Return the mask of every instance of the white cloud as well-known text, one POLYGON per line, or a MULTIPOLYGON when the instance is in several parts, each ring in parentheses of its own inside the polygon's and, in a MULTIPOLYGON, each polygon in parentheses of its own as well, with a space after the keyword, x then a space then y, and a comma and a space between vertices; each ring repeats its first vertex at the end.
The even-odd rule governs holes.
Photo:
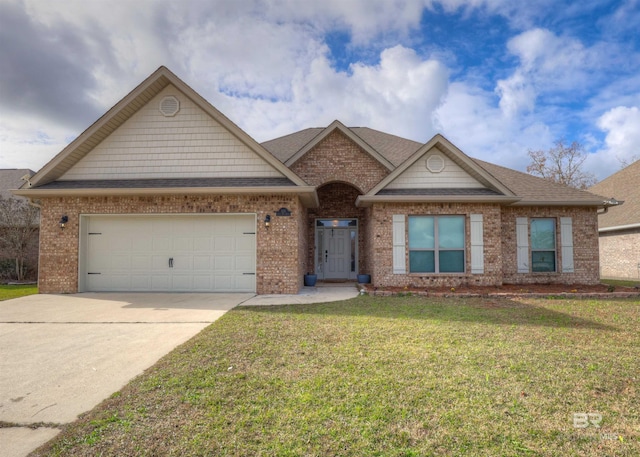
POLYGON ((593 173, 600 181, 619 170, 622 166, 623 162, 630 163, 640 158, 640 109, 636 106, 629 107, 625 106, 617 106, 604 113, 597 121, 597 125, 606 135, 602 147, 589 155, 584 165, 586 171, 593 173))
POLYGON ((465 82, 457 82, 451 84, 443 104, 435 113, 436 124, 442 133, 468 155, 480 159, 515 169, 524 170, 528 162, 527 150, 532 149, 542 149, 552 142, 553 137, 548 126, 534 118, 506 116, 497 106, 494 94, 480 89, 465 82))
POLYGON ((508 51, 520 61, 510 77, 498 81, 496 91, 501 98, 500 105, 505 114, 513 115, 523 111, 532 111, 540 97, 551 96, 573 102, 576 97, 584 97, 592 87, 602 82, 603 75, 596 75, 594 70, 604 67, 617 58, 617 49, 612 45, 599 44, 588 48, 575 38, 559 36, 546 29, 537 28, 523 32, 510 39, 507 44, 508 51))
POLYGON ((69 143, 71 133, 68 129, 54 127, 47 125, 44 129, 41 121, 27 116, 13 116, 9 117, 2 115, 0 119, 0 168, 29 168, 36 171, 47 163, 69 143))
POLYGON ((291 83, 291 99, 272 101, 228 97, 220 102, 227 107, 226 113, 259 140, 265 140, 303 128, 325 126, 336 119, 350 126, 366 126, 402 136, 424 141, 435 133, 431 117, 446 93, 448 81, 448 69, 436 60, 419 58, 413 50, 399 46, 382 51, 379 65, 353 64, 348 73, 336 71, 325 56, 316 57, 307 67, 297 72, 291 83))

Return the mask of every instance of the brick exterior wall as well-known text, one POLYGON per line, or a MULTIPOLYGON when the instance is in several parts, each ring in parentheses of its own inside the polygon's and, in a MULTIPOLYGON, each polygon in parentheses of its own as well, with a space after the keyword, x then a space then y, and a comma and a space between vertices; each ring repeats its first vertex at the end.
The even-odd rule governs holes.
MULTIPOLYGON (((484 285, 550 283, 573 284, 595 284, 599 283, 598 262, 597 217, 595 208, 555 207, 525 207, 513 208, 487 204, 460 204, 454 203, 426 204, 374 204, 368 223, 367 242, 371 256, 372 280, 374 287, 406 287, 410 288, 455 287, 462 285, 484 285), (393 214, 412 215, 466 215, 465 273, 439 274, 409 273, 408 246, 405 251, 405 263, 408 274, 393 274, 393 231, 392 218, 393 214), (560 217, 571 217, 573 223, 574 273, 535 273, 523 274, 517 273, 516 242, 516 217, 557 217, 557 265, 562 263, 560 228, 560 217), (470 231, 469 214, 483 214, 484 274, 471 274, 471 265, 469 235, 470 231)), ((405 236, 408 244, 408 221, 405 225, 405 236)))
POLYGON ((601 275, 603 278, 616 279, 635 280, 640 281, 640 228, 631 230, 606 232, 601 233, 599 239, 600 261, 601 275))
POLYGON ((599 278, 598 225, 596 208, 590 207, 505 207, 502 211, 503 282, 507 284, 599 284, 599 278), (557 272, 551 273, 532 273, 526 274, 517 272, 516 217, 538 218, 556 218, 556 256, 557 272), (562 259, 562 240, 560 234, 560 217, 571 217, 573 230, 574 260, 574 273, 565 273, 561 271, 562 259))
POLYGON ((502 284, 501 214, 499 205, 485 204, 440 203, 420 203, 416 204, 375 204, 372 208, 368 233, 368 243, 375 259, 372 263, 372 286, 377 287, 405 287, 417 289, 442 286, 455 287, 462 285, 481 285, 486 286, 502 284), (426 273, 409 273, 408 220, 405 220, 405 262, 407 274, 393 274, 393 215, 462 215, 466 216, 465 273, 430 274, 426 273), (470 214, 483 214, 484 274, 471 274, 471 263, 469 238, 470 228, 470 214))
POLYGON ((41 293, 78 293, 79 231, 79 218, 81 214, 176 214, 257 213, 256 241, 257 245, 256 284, 258 294, 294 294, 299 291, 306 266, 301 253, 307 250, 303 239, 301 225, 306 216, 297 196, 283 195, 186 195, 182 196, 100 197, 68 197, 42 198, 41 225, 41 244, 39 274, 39 289, 41 293), (282 207, 287 207, 293 214, 289 217, 276 217, 275 212, 282 207), (58 226, 61 215, 69 216, 69 221, 64 231, 58 226), (266 228, 263 222, 267 214, 271 214, 271 226, 266 228))
POLYGON ((308 209, 305 234, 307 245, 307 250, 304 256, 308 272, 315 272, 315 218, 358 218, 358 272, 363 273, 371 271, 372 257, 366 243, 367 237, 369 208, 356 208, 355 203, 358 196, 369 191, 389 174, 388 170, 342 133, 336 130, 330 134, 291 166, 291 170, 311 185, 317 186, 320 207, 308 209))
POLYGON ((370 190, 389 174, 388 170, 342 133, 336 130, 330 134, 289 168, 311 186, 320 186, 332 182, 343 182, 352 184, 363 194, 370 190))

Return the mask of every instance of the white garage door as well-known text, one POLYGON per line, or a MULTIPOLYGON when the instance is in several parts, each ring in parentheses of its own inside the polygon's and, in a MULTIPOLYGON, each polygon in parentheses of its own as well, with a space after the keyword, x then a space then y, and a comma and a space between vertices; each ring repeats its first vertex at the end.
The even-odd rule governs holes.
POLYGON ((255 292, 256 252, 256 224, 254 215, 214 215, 198 216, 177 215, 173 216, 84 216, 82 225, 80 283, 82 291, 161 291, 190 292, 255 292))

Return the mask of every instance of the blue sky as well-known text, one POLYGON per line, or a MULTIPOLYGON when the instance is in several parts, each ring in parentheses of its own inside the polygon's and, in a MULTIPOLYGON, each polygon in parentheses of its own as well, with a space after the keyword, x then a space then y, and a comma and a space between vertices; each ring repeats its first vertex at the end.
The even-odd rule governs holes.
POLYGON ((326 126, 336 118, 350 126, 366 126, 422 142, 441 132, 468 155, 523 171, 528 163, 527 150, 549 149, 558 138, 582 143, 590 155, 584 167, 601 179, 620 169, 621 164, 640 157, 640 0, 604 1, 514 0, 221 0, 187 0, 0 0, 0 168, 39 168, 159 66, 167 66, 254 138, 261 142, 308 127, 326 126))

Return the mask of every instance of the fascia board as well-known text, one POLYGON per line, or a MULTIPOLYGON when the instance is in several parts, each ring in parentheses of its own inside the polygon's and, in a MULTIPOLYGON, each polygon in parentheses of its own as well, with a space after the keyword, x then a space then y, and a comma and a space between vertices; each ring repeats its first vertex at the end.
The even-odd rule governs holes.
POLYGON ((520 200, 516 197, 504 196, 496 196, 492 197, 482 196, 448 196, 444 195, 440 196, 410 195, 360 195, 356 201, 356 206, 361 207, 368 207, 375 203, 496 203, 506 205, 512 204, 520 200))

